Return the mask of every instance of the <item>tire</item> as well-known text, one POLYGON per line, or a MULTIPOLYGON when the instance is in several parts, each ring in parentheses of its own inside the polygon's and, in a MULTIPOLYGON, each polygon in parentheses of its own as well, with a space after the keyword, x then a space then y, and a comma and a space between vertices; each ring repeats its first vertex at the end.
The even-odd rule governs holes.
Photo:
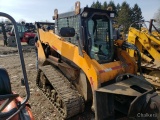
POLYGON ((10 36, 7 40, 7 46, 12 47, 16 47, 17 45, 16 41, 15 36, 10 36))
POLYGON ((12 93, 11 90, 11 85, 9 76, 7 71, 5 70, 7 69, 1 68, 0 69, 0 95, 11 94, 12 93))
POLYGON ((34 38, 31 38, 30 40, 29 38, 28 45, 33 46, 35 45, 35 41, 34 38))

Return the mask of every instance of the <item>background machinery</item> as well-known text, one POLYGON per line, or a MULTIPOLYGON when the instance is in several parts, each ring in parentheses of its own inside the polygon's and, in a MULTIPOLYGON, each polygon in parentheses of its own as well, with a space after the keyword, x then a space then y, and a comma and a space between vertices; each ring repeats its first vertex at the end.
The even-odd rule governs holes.
POLYGON ((142 112, 142 115, 147 113, 157 115, 150 118, 151 119, 158 119, 160 108, 160 98, 155 92, 155 88, 150 83, 146 81, 142 75, 138 76, 137 74, 137 65, 134 59, 130 57, 128 53, 121 48, 131 48, 135 50, 140 54, 138 49, 133 45, 121 40, 117 40, 114 44, 113 35, 112 19, 114 16, 114 12, 86 7, 82 9, 80 7, 80 2, 76 2, 75 7, 75 11, 59 14, 57 9, 55 9, 53 18, 55 21, 55 30, 44 31, 41 27, 40 23, 36 23, 38 35, 38 49, 39 71, 38 71, 36 83, 39 88, 52 104, 59 114, 61 119, 68 119, 84 111, 86 103, 91 102, 92 104, 92 109, 95 113, 95 120, 116 119, 124 117, 131 117, 138 118, 137 114, 142 112))
MULTIPOLYGON (((35 44, 34 39, 35 35, 36 37, 35 29, 33 24, 29 25, 31 24, 25 24, 27 25, 23 24, 18 24, 17 22, 18 31, 20 38, 21 42, 25 42, 29 45, 33 46, 35 44)), ((9 35, 7 42, 8 42, 8 46, 16 46, 17 44, 16 43, 14 31, 14 27, 12 27, 11 31, 8 33, 9 35)))
POLYGON ((14 93, 11 89, 11 84, 10 79, 8 73, 5 68, 0 68, 0 120, 34 120, 29 104, 26 102, 29 100, 30 94, 28 82, 25 66, 22 51, 22 49, 18 32, 18 28, 17 28, 15 20, 9 15, 4 13, 0 12, 0 16, 8 18, 13 24, 15 29, 15 37, 17 41, 17 46, 19 53, 21 64, 22 68, 23 76, 24 77, 22 81, 23 81, 24 85, 25 86, 27 95, 26 95, 25 99, 22 99, 19 95, 19 94, 14 93))
POLYGON ((155 19, 151 19, 150 21, 149 28, 149 32, 155 37, 160 40, 160 28, 154 27, 156 26, 152 23, 157 21, 155 19))
MULTIPOLYGON (((2 31, 4 43, 4 45, 7 45, 7 35, 5 27, 5 24, 4 23, 0 23, 0 26, 2 31)), ((1 33, 0 32, 0 34, 1 34, 1 33)))
MULTIPOLYGON (((156 27, 154 26, 153 21, 155 20, 151 19, 148 30, 147 27, 142 27, 141 30, 136 29, 132 27, 129 28, 128 40, 127 41, 132 44, 136 45, 140 51, 142 59, 142 63, 141 64, 143 73, 145 73, 144 75, 147 79, 150 82, 154 85, 156 86, 157 90, 160 90, 160 33, 156 27), (153 30, 154 27, 154 32, 153 30)), ((136 51, 128 49, 128 52, 130 56, 136 58, 137 60, 137 55, 136 51)), ((142 22, 139 23, 139 24, 144 26, 144 25, 146 26, 144 21, 142 22)))

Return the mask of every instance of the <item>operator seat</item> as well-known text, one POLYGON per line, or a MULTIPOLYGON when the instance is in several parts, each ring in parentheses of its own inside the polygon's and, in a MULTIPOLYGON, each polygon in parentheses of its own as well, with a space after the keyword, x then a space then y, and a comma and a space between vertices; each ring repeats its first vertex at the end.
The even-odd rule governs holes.
POLYGON ((11 88, 10 79, 7 71, 5 70, 7 69, 1 68, 0 69, 0 95, 11 94, 12 93, 11 88))
MULTIPOLYGON (((0 68, 0 97, 3 98, 4 97, 1 97, 2 96, 4 96, 8 94, 12 94, 10 80, 8 73, 6 70, 7 69, 1 68, 0 68)), ((13 100, 11 104, 11 100, 8 105, 7 103, 7 105, 11 106, 6 109, 9 111, 3 111, 5 112, 1 111, 0 112, 0 120, 5 120, 12 115, 17 111, 17 107, 13 106, 12 106, 14 102, 13 103, 13 100)), ((20 119, 16 116, 14 116, 13 118, 14 120, 18 120, 20 119)), ((3 105, 4 104, 0 105, 0 108, 2 108, 3 105)), ((2 109, 0 109, 2 110, 4 109, 2 109)))

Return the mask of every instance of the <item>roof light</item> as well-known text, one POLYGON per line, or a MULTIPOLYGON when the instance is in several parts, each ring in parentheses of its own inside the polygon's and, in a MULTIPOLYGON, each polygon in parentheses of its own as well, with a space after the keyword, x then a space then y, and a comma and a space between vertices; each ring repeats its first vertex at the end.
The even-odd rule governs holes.
POLYGON ((115 17, 115 14, 114 13, 110 13, 110 17, 113 18, 115 17))
POLYGON ((88 12, 83 12, 82 15, 83 17, 87 17, 88 16, 88 12))

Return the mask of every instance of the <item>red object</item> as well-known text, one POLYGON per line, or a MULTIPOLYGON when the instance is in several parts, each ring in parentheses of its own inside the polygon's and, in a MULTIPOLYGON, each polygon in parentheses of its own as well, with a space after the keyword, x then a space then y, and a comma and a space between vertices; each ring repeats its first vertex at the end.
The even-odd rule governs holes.
MULTIPOLYGON (((8 112, 13 109, 16 108, 18 109, 17 105, 20 104, 18 103, 23 101, 24 100, 20 97, 18 97, 16 98, 9 103, 1 112, 2 113, 8 112)), ((28 103, 27 103, 24 109, 26 109, 24 110, 29 114, 27 114, 29 118, 31 119, 29 120, 34 120, 34 118, 28 103)), ((24 111, 22 111, 20 112, 10 119, 11 120, 19 120, 19 114, 23 114, 27 115, 24 113, 23 113, 24 111)), ((1 106, 5 101, 6 100, 1 100, 0 103, 1 106)), ((14 92, 13 94, 15 94, 14 92)))
POLYGON ((22 38, 21 37, 21 42, 29 42, 29 39, 33 38, 37 35, 35 33, 29 32, 24 32, 24 34, 22 38))
MULTIPOLYGON (((21 42, 25 42, 29 44, 30 45, 34 45, 34 41, 33 40, 36 35, 37 34, 33 32, 26 29, 24 25, 19 24, 17 25, 20 38, 21 42)), ((15 36, 14 31, 14 27, 13 29, 12 27, 11 32, 8 33, 9 36, 15 36)))

